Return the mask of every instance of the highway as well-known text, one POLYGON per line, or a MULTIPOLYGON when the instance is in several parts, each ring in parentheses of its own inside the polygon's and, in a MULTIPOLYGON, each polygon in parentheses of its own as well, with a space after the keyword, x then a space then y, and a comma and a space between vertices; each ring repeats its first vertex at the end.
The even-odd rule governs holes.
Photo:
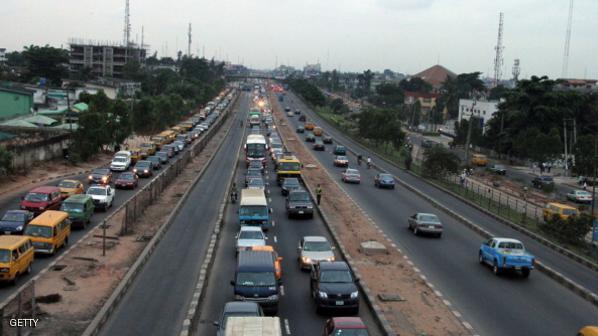
MULTIPOLYGON (((268 242, 283 258, 283 274, 282 279, 284 290, 280 300, 278 316, 282 319, 284 335, 320 335, 327 317, 316 315, 315 306, 309 292, 309 273, 299 269, 297 261, 297 247, 302 236, 317 235, 325 236, 332 241, 320 217, 316 212, 313 219, 288 219, 285 210, 285 199, 276 183, 276 177, 271 164, 268 163, 265 182, 269 204, 273 211, 272 216, 275 226, 267 232, 268 242)), ((226 302, 233 301, 233 289, 229 282, 234 279, 234 272, 236 264, 235 249, 235 236, 239 228, 237 213, 237 205, 232 205, 227 207, 225 215, 225 223, 219 240, 215 258, 215 262, 209 276, 206 294, 201 303, 199 324, 195 335, 215 335, 216 327, 212 325, 212 321, 217 321, 226 302)), ((360 307, 360 316, 369 327, 371 335, 381 335, 365 302, 361 298, 360 307)), ((239 187, 243 186, 245 171, 244 157, 241 153, 236 159, 241 161, 235 173, 235 181, 239 187)))
MULTIPOLYGON (((224 140, 223 144, 199 181, 193 188, 189 196, 166 233, 124 297, 101 331, 101 335, 175 335, 179 332, 187 312, 188 303, 192 296, 209 241, 210 235, 216 223, 219 207, 224 196, 227 180, 235 163, 235 157, 230 153, 235 153, 242 139, 242 133, 232 129, 224 140)), ((249 100, 247 95, 243 93, 239 99, 239 107, 232 111, 235 119, 230 125, 234 128, 238 128, 236 119, 244 117, 239 111, 247 111, 249 100)))
MULTIPOLYGON (((333 176, 338 178, 341 185, 379 225, 391 239, 403 249, 428 278, 452 305, 454 309, 459 310, 481 335, 573 335, 581 326, 598 323, 598 309, 538 271, 534 271, 528 280, 512 276, 495 277, 489 268, 478 265, 477 253, 483 238, 412 192, 400 186, 395 190, 378 190, 373 185, 374 170, 367 170, 364 164, 361 168, 362 185, 347 185, 340 182, 341 168, 332 167, 332 145, 326 145, 326 152, 312 152, 322 165, 333 176), (407 230, 407 217, 416 212, 432 212, 437 214, 444 223, 445 230, 442 240, 423 237, 417 237, 407 230)), ((365 156, 370 155, 375 163, 452 209, 498 236, 512 237, 522 240, 530 251, 546 264, 597 293, 596 273, 549 249, 466 204, 419 179, 383 161, 319 118, 291 92, 287 92, 284 101, 278 106, 299 109, 320 126, 337 141, 361 152, 365 156)), ((299 123, 297 116, 288 119, 294 129, 299 123)), ((356 166, 355 157, 349 154, 352 166, 356 166)), ((324 189, 323 200, 334 195, 328 195, 324 189)))
MULTIPOLYGON (((116 210, 121 205, 127 201, 144 186, 154 179, 154 177, 149 178, 139 178, 139 184, 137 188, 133 190, 125 189, 116 189, 113 206, 105 212, 101 211, 96 211, 91 218, 91 221, 85 229, 73 229, 68 243, 72 245, 82 238, 87 232, 102 222, 105 218, 116 210)), ((28 275, 21 275, 17 281, 17 286, 12 286, 9 284, 0 284, 0 303, 4 300, 18 289, 20 285, 36 275, 49 264, 59 255, 65 252, 65 248, 58 250, 55 256, 51 256, 35 255, 35 261, 32 266, 32 272, 28 275)), ((15 196, 0 200, 0 215, 5 213, 6 211, 20 208, 20 196, 25 195, 26 192, 21 194, 13 193, 15 196)), ((56 186, 62 179, 74 179, 82 181, 85 187, 88 188, 87 179, 88 174, 78 174, 67 177, 46 181, 35 186, 45 185, 50 186, 56 186)), ((169 160, 168 164, 163 164, 161 169, 154 171, 154 176, 165 169, 168 166, 179 160, 182 155, 180 154, 169 160)), ((118 176, 120 172, 113 172, 113 182, 118 176)), ((183 151, 187 151, 190 147, 186 147, 183 151)), ((107 163, 106 167, 110 166, 107 163)))

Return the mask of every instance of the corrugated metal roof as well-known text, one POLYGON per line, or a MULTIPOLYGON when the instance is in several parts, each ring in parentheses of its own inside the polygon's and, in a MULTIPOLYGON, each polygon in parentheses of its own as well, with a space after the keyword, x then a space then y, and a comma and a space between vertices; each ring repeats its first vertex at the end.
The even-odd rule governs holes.
POLYGON ((74 104, 72 108, 80 112, 84 112, 88 110, 89 108, 87 104, 82 102, 80 103, 74 104))
POLYGON ((14 119, 5 122, 1 124, 0 125, 9 126, 20 127, 24 127, 37 128, 38 126, 29 122, 22 120, 14 120, 14 119))
POLYGON ((36 115, 26 118, 22 119, 22 120, 33 124, 37 124, 47 126, 57 123, 57 120, 41 115, 36 115))

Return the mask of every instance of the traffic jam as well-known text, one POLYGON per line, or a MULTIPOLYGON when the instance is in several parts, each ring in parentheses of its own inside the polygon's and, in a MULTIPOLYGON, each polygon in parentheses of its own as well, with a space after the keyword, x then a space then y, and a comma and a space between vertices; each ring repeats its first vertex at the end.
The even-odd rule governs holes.
MULTIPOLYGON (((308 227, 315 215, 315 203, 301 179, 302 164, 296 156, 287 151, 274 123, 264 86, 257 84, 252 89, 252 101, 245 123, 240 122, 247 133, 243 151, 240 171, 243 176, 238 176, 231 188, 230 201, 236 215, 231 225, 238 227, 234 236, 235 261, 234 274, 230 274, 234 301, 225 302, 220 319, 214 322, 218 335, 237 335, 232 329, 241 330, 237 323, 253 318, 264 328, 268 319, 275 319, 274 325, 281 325, 279 318, 285 296, 284 284, 289 273, 293 273, 302 287, 308 288, 314 307, 313 313, 321 317, 321 321, 315 321, 319 335, 346 335, 365 336, 369 335, 366 324, 359 315, 360 294, 356 279, 347 263, 338 256, 332 242, 322 234, 324 228, 314 229, 312 234, 305 235, 287 234, 293 237, 296 254, 287 255, 279 254, 277 248, 284 244, 275 234, 282 235, 282 230, 291 230, 291 226, 302 227, 305 231, 312 232, 308 227), (275 222, 273 212, 285 214, 281 223, 281 216, 275 222), (294 264, 297 270, 283 270, 283 259, 288 268, 294 264), (284 209, 280 206, 283 202, 271 202, 275 198, 284 198, 284 209)), ((286 318, 283 324, 287 329, 287 334, 291 333, 286 318)), ((280 331, 274 331, 271 335, 279 335, 280 331)), ((288 254, 290 249, 281 249, 288 254)))
POLYGON ((44 255, 52 256, 68 245, 72 230, 85 230, 91 223, 97 211, 107 212, 119 202, 126 203, 142 183, 141 179, 149 181, 167 165, 175 161, 177 156, 188 148, 203 133, 209 129, 233 99, 233 91, 227 88, 199 112, 169 129, 152 136, 137 147, 117 151, 108 167, 95 168, 87 177, 76 176, 33 188, 21 197, 18 209, 6 209, 0 220, 0 282, 16 285, 20 275, 31 273, 35 258, 44 255), (118 191, 124 195, 116 200, 117 190, 128 189, 133 192, 118 191))

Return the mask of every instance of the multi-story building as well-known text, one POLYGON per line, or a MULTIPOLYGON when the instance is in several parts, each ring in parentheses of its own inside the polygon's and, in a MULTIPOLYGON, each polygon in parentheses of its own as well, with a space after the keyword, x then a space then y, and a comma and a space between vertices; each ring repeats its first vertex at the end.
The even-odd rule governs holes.
POLYGON ((501 102, 497 100, 486 101, 482 100, 476 100, 474 105, 474 100, 468 99, 459 99, 459 109, 458 120, 469 120, 472 115, 480 120, 480 125, 484 133, 488 122, 494 115, 494 113, 498 112, 498 104, 501 102))
POLYGON ((69 40, 70 49, 69 64, 71 72, 76 73, 82 71, 85 67, 90 68, 93 75, 100 77, 107 77, 122 78, 124 65, 131 61, 137 61, 139 64, 144 65, 146 56, 146 50, 136 45, 132 44, 127 47, 123 45, 106 43, 98 43, 91 41, 85 41, 74 39, 69 40))
POLYGON ((306 64, 303 69, 303 73, 305 77, 315 77, 321 74, 321 65, 318 63, 315 64, 306 64))
POLYGON ((408 105, 414 104, 417 101, 419 101, 421 107, 421 111, 426 114, 433 110, 436 106, 436 100, 441 95, 437 93, 417 92, 412 92, 406 91, 404 95, 404 103, 408 105))

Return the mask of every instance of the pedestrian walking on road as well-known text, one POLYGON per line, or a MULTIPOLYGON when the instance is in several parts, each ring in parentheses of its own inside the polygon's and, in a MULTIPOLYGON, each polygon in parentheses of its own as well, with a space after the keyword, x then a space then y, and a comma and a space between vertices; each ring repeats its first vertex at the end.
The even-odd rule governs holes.
POLYGON ((586 191, 587 191, 587 183, 588 182, 584 181, 583 186, 583 190, 586 191))
POLYGON ((542 162, 539 164, 540 168, 540 172, 541 174, 544 173, 545 166, 543 162, 542 162))
POLYGON ((320 185, 321 184, 318 184, 316 190, 317 205, 319 206, 320 204, 322 193, 322 189, 320 185))
POLYGON ((547 172, 550 173, 552 165, 551 163, 547 163, 546 166, 547 172))

